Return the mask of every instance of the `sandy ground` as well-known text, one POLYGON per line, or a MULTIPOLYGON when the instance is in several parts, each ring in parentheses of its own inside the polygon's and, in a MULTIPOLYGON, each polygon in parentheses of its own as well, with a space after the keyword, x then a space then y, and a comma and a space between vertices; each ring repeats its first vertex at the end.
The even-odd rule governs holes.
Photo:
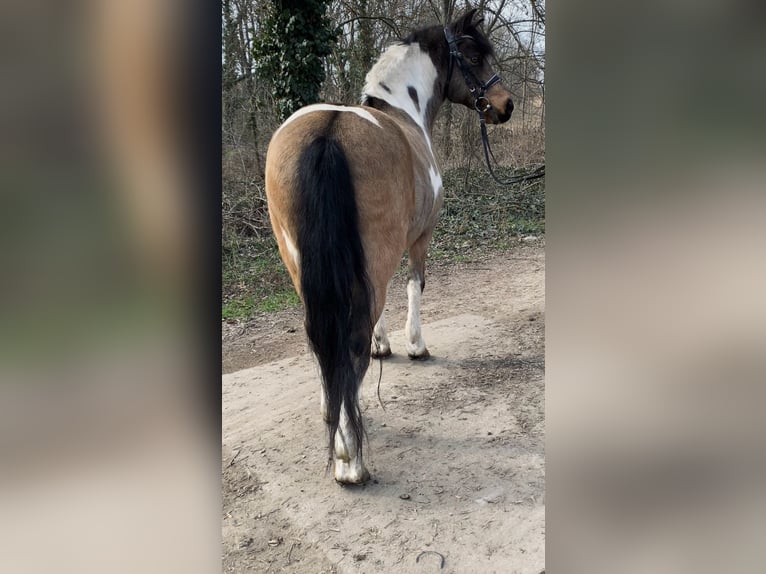
POLYGON ((340 487, 326 471, 326 433, 319 412, 319 388, 314 360, 307 351, 299 311, 287 311, 257 318, 245 325, 223 325, 223 566, 225 572, 358 573, 509 573, 538 574, 544 570, 544 247, 529 243, 482 261, 431 270, 422 302, 423 335, 433 358, 425 362, 410 362, 405 355, 402 330, 406 311, 405 278, 396 276, 389 290, 387 314, 394 356, 382 362, 381 407, 374 393, 381 364, 373 361, 361 393, 369 440, 366 461, 374 479, 362 487, 340 487))

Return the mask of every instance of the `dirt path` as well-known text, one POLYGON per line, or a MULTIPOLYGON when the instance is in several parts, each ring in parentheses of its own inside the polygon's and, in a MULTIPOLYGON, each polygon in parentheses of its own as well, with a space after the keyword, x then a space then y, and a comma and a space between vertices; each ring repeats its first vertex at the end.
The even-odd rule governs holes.
POLYGON ((299 312, 289 311, 254 320, 245 326, 224 325, 223 428, 223 563, 225 572, 457 573, 484 572, 539 574, 544 568, 544 254, 542 245, 520 245, 517 249, 474 263, 431 270, 423 300, 423 334, 433 358, 423 363, 409 361, 403 351, 403 326, 406 307, 404 277, 397 277, 390 288, 387 312, 394 356, 384 362, 381 395, 386 410, 378 404, 375 393, 379 364, 375 362, 361 392, 369 439, 367 464, 375 480, 362 487, 339 487, 325 471, 326 437, 319 411, 319 391, 314 363, 306 348, 299 312))

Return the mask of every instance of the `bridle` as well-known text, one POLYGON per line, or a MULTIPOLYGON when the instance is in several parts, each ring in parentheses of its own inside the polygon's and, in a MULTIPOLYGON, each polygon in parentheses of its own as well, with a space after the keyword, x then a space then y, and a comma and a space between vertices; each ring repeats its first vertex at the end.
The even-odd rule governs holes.
POLYGON ((445 95, 450 83, 453 69, 456 62, 464 78, 466 85, 474 99, 474 109, 482 115, 492 107, 489 101, 485 96, 486 91, 495 84, 500 82, 501 78, 495 73, 487 82, 481 82, 466 63, 462 53, 459 49, 458 45, 458 41, 467 39, 474 40, 471 36, 466 35, 456 38, 448 28, 444 28, 444 32, 449 48, 450 60, 447 81, 445 88, 445 95))
POLYGON ((450 84, 454 66, 456 63, 463 76, 466 86, 474 99, 474 108, 479 116, 482 140, 487 167, 493 179, 502 185, 506 185, 539 178, 545 176, 545 166, 536 169, 533 173, 504 180, 500 180, 494 173, 490 160, 490 156, 496 161, 490 147, 486 126, 485 115, 491 108, 491 104, 485 94, 489 88, 502 81, 499 75, 495 73, 485 82, 479 80, 465 61, 464 57, 458 46, 458 42, 465 39, 475 40, 467 35, 456 37, 449 28, 445 27, 444 33, 449 49, 449 65, 447 79, 444 90, 445 99, 450 84))

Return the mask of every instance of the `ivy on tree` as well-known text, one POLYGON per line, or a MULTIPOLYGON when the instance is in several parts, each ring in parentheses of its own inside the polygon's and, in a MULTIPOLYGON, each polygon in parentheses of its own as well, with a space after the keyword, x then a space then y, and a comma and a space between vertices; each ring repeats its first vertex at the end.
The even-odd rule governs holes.
POLYGON ((323 58, 330 54, 341 30, 332 26, 326 14, 329 0, 271 0, 255 41, 253 50, 258 73, 262 81, 272 84, 277 115, 282 122, 299 108, 318 101, 320 88, 325 78, 323 58))

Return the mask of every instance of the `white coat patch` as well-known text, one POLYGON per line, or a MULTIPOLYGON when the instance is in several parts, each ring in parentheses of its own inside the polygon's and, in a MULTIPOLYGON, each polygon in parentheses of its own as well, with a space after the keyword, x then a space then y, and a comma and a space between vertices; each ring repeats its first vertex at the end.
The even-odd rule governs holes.
POLYGON ((405 328, 406 340, 405 345, 408 355, 413 356, 422 356, 426 349, 426 346, 421 334, 420 312, 421 290, 420 282, 410 278, 407 285, 408 303, 408 313, 405 328))
POLYGON ((384 52, 365 78, 363 94, 381 99, 406 112, 422 129, 430 146, 430 141, 426 121, 428 102, 433 95, 435 83, 438 73, 428 53, 423 51, 418 44, 394 44, 384 52), (419 103, 418 107, 409 93, 410 87, 416 91, 419 103))
POLYGON ((442 179, 440 175, 438 170, 433 166, 429 166, 429 175, 435 199, 439 195, 442 189, 442 179))
POLYGON ((276 133, 278 133, 286 126, 298 118, 311 113, 323 111, 335 111, 352 113, 370 122, 379 127, 381 127, 377 119, 367 110, 360 107, 335 105, 331 104, 314 104, 302 108, 290 116, 282 125, 276 133))
POLYGON ((297 268, 300 268, 300 256, 297 248, 285 230, 283 228, 282 232, 288 252, 289 252, 297 268))

